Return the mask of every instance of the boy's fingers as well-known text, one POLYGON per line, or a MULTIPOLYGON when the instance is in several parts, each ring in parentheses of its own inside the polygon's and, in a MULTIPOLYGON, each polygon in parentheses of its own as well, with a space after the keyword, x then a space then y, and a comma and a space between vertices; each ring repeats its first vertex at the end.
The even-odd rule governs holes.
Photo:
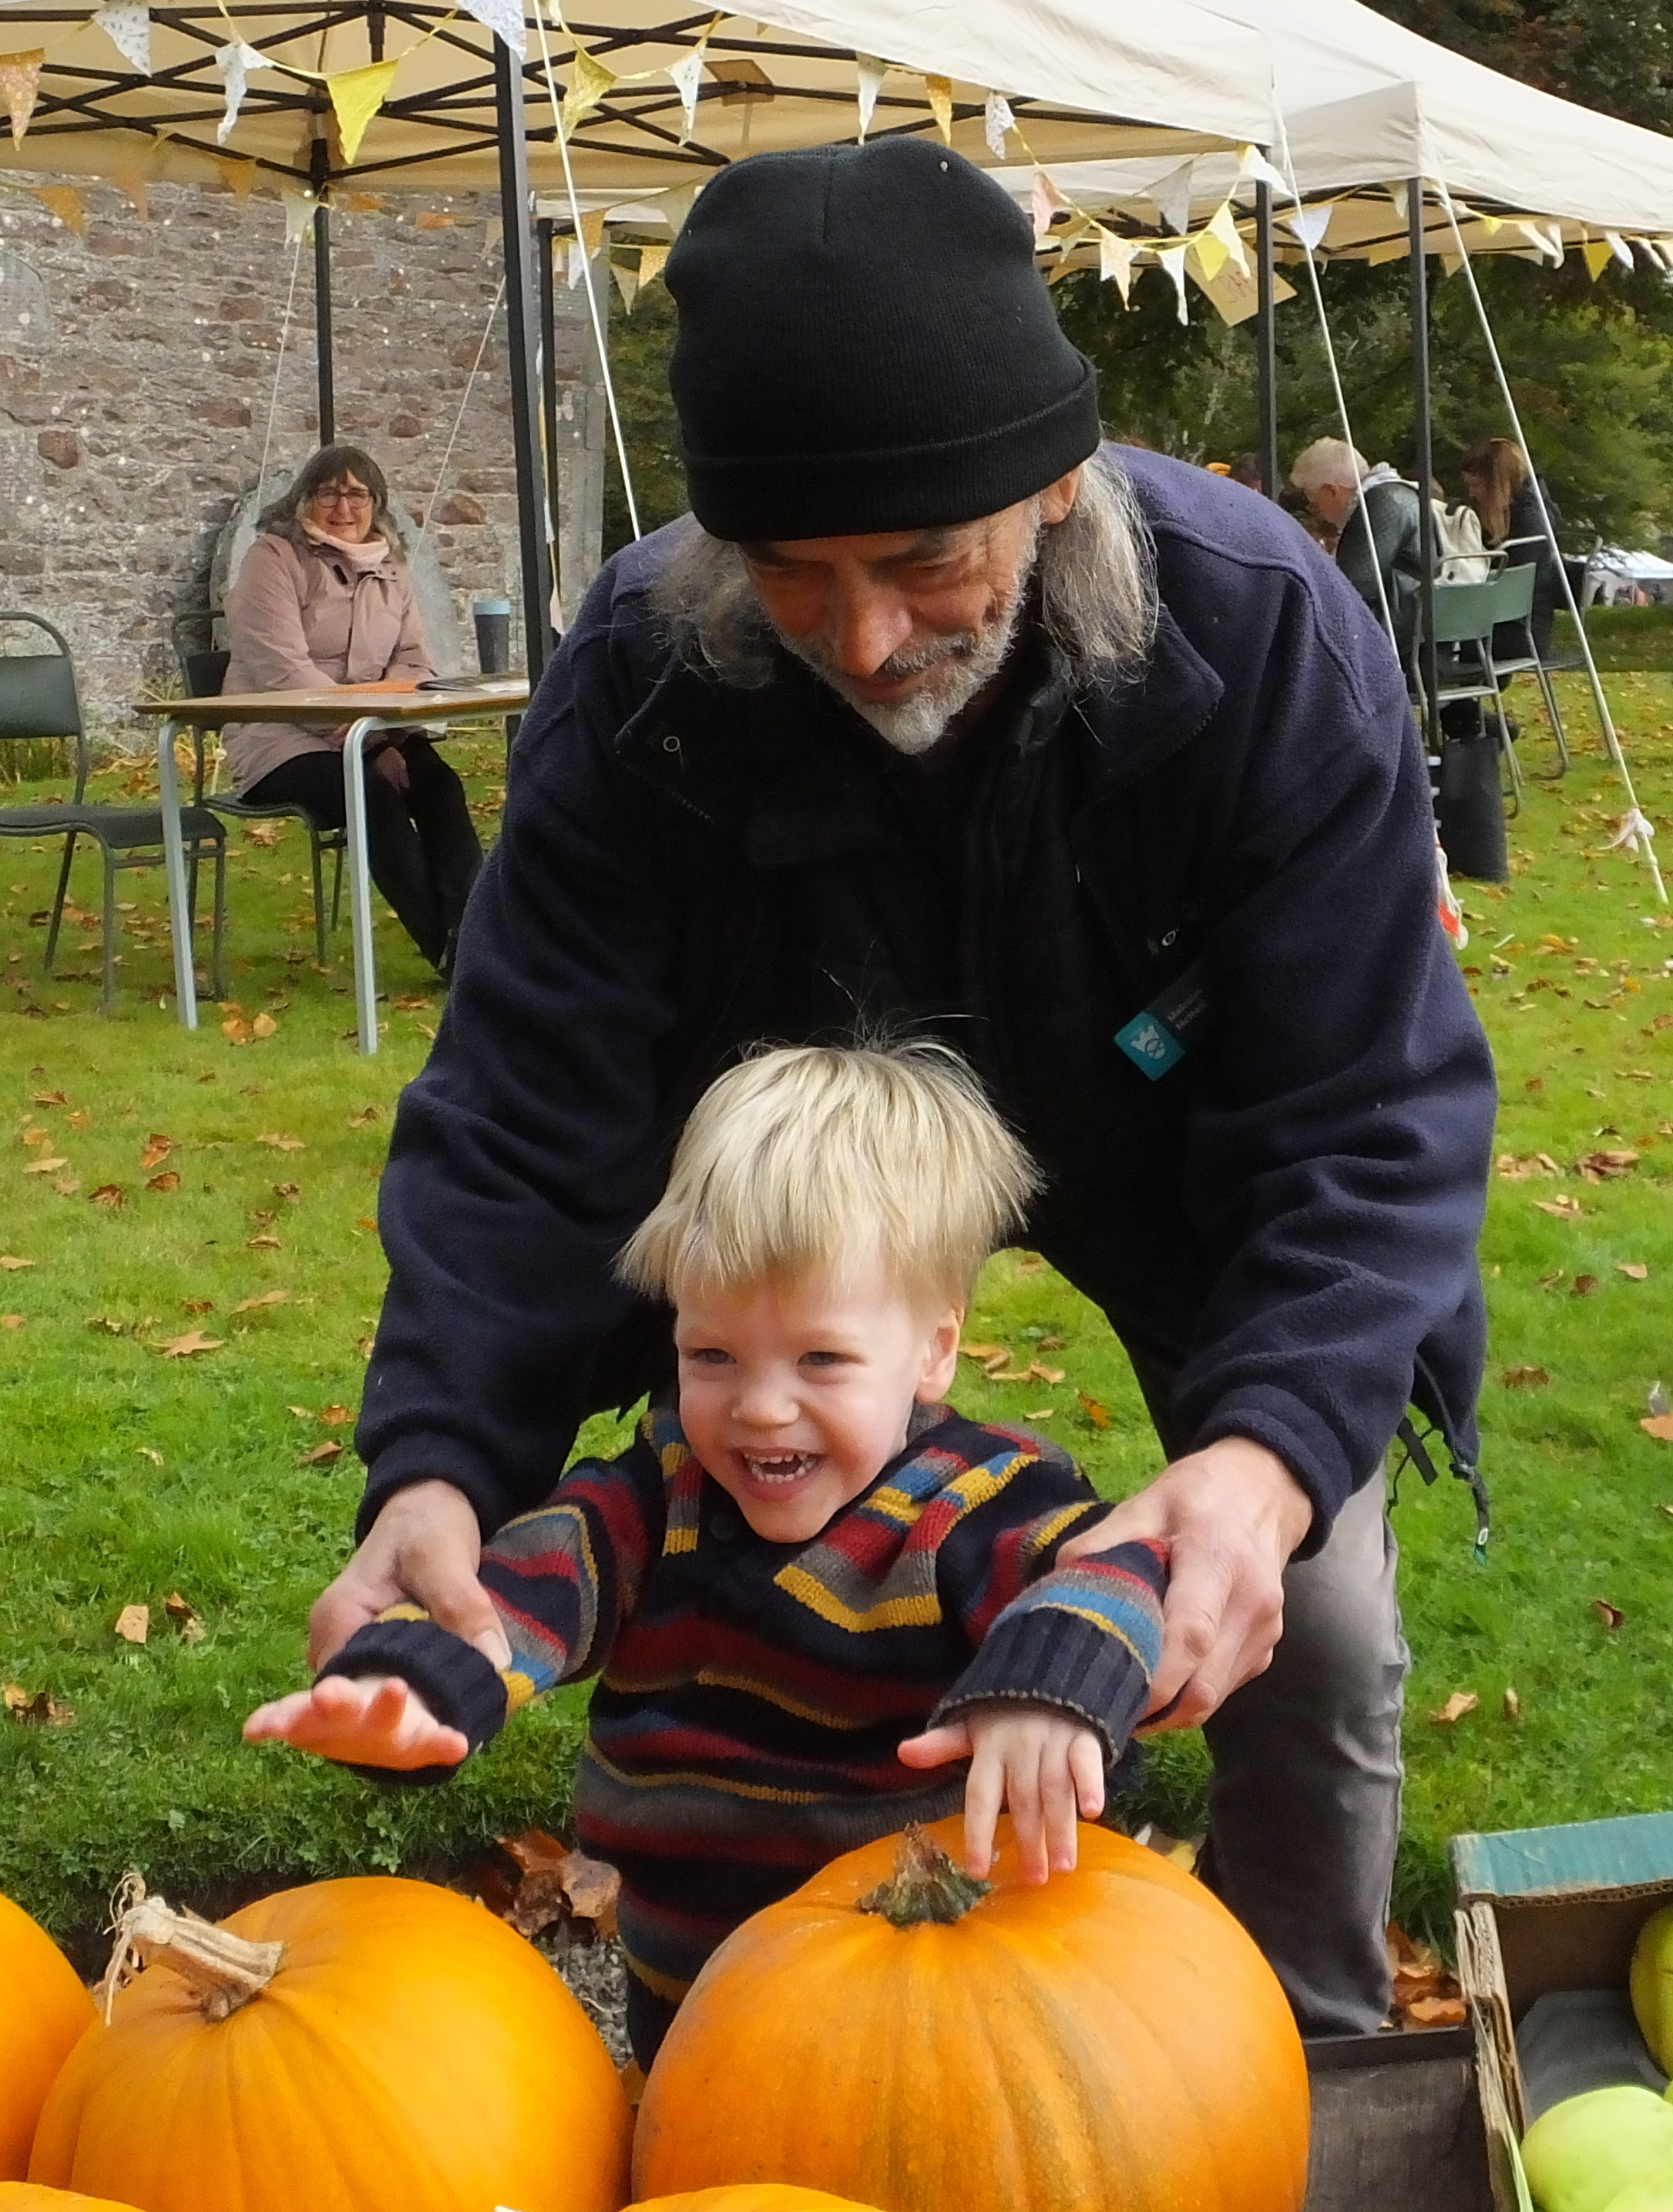
POLYGON ((961 1722, 954 1722, 924 1732, 900 1744, 897 1754, 902 1764, 916 1769, 925 1769, 972 1757, 973 1743, 968 1728, 961 1722))
POLYGON ((1070 1750, 1070 1766, 1076 1793, 1081 1818, 1094 1822, 1102 1815, 1105 1804, 1105 1771, 1102 1746, 1089 1731, 1078 1732, 1070 1750))
POLYGON ((1038 1747, 1029 1747, 1020 1763, 1013 1765, 1008 1776, 1006 1792, 1018 1845, 1020 1869, 1025 1882, 1044 1884, 1049 1874, 1043 1826, 1040 1762, 1038 1747))
POLYGON ((985 1879, 991 1867, 995 1832, 1004 1795, 1004 1769, 998 1759, 979 1754, 973 1763, 965 1789, 965 1863, 967 1872, 976 1879, 985 1879))
POLYGON ((252 1712, 244 1723, 242 1734, 246 1741, 255 1741, 285 1736, 302 1712, 306 1710, 311 1702, 310 1692, 304 1692, 264 1704, 252 1712))
POLYGON ((1058 1748, 1047 1747, 1040 1769, 1040 1794, 1045 1854, 1051 1872, 1072 1871, 1076 1857, 1076 1788, 1070 1762, 1072 1743, 1058 1748))

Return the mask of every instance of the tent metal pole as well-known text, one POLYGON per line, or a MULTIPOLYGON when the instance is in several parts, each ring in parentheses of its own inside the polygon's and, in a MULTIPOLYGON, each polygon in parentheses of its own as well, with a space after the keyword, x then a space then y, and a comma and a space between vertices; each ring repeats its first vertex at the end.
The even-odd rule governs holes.
POLYGON ((1436 532, 1430 489, 1434 475, 1431 408, 1427 250, 1424 229, 1425 190, 1421 177, 1408 180, 1409 264, 1414 424, 1414 471, 1419 489, 1420 611, 1419 672, 1425 708, 1428 746, 1433 752, 1440 750, 1437 653, 1434 635, 1434 597, 1436 562, 1436 532))
POLYGON ((521 64, 497 34, 494 42, 513 447, 518 483, 518 521, 527 671, 531 685, 537 682, 550 653, 551 566, 545 527, 538 428, 540 400, 536 295, 529 215, 530 196, 521 64))
POLYGON ((1258 285, 1258 307, 1256 322, 1259 462, 1263 489, 1269 499, 1278 499, 1282 481, 1278 447, 1274 234, 1271 185, 1263 180, 1256 185, 1255 219, 1258 285))
POLYGON ((324 135, 315 137, 311 151, 311 175, 316 202, 312 227, 313 239, 318 443, 323 447, 335 441, 334 346, 330 220, 330 207, 324 195, 329 176, 329 149, 324 135))
MULTIPOLYGON (((556 321, 554 267, 554 222, 549 217, 540 217, 535 227, 539 319, 542 416, 543 428, 544 483, 549 523, 549 543, 559 538, 561 507, 558 455, 557 376, 555 333, 556 321)), ((566 623, 570 620, 571 610, 564 604, 560 619, 566 623)))

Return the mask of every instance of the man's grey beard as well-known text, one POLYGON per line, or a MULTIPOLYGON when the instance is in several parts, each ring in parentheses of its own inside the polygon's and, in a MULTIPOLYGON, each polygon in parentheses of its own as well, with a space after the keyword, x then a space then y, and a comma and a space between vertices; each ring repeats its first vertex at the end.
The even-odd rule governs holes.
POLYGON ((937 744, 955 720, 1000 672, 1015 641, 1037 557, 1041 526, 1036 520, 1011 592, 1003 600, 985 629, 940 637, 918 649, 889 656, 875 672, 876 678, 893 682, 924 671, 934 672, 906 699, 893 705, 864 698, 823 644, 797 639, 771 625, 780 643, 832 689, 894 749, 906 756, 920 756, 937 744))

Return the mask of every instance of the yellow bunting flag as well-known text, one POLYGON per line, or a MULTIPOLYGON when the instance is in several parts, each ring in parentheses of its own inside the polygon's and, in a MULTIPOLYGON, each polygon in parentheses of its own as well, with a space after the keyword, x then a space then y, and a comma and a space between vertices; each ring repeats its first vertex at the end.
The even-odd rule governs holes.
MULTIPOLYGON (((149 219, 149 187, 150 179, 143 168, 136 167, 124 169, 118 173, 112 173, 111 181, 122 192, 142 219, 149 219)), ((245 164, 252 168, 254 164, 245 164)))
POLYGON ((561 126, 567 137, 600 104, 617 82, 616 76, 577 42, 572 67, 571 80, 562 104, 561 126))
POLYGON ((953 117, 953 99, 951 81, 947 76, 926 74, 924 80, 929 105, 944 142, 950 144, 953 117))
POLYGON ((386 204, 385 196, 379 193, 360 191, 352 191, 342 194, 340 200, 334 198, 334 205, 340 205, 346 212, 380 212, 386 204))
POLYGON ((568 258, 568 282, 572 289, 582 283, 586 264, 597 257, 603 242, 607 210, 601 208, 582 213, 579 219, 576 236, 570 241, 568 258))
POLYGON ((233 195, 242 204, 247 203, 252 194, 258 175, 258 165, 253 160, 223 157, 218 163, 223 180, 233 195))
POLYGON ((1216 211, 1206 228, 1206 234, 1215 238, 1225 249, 1227 255, 1246 276, 1251 273, 1244 241, 1238 229, 1228 198, 1216 211))
POLYGON ((45 58, 45 50, 39 49, 0 55, 0 96, 3 96, 9 118, 11 134, 15 145, 21 145, 37 101, 39 77, 45 58))
POLYGON ((287 244, 295 246, 308 237, 312 231, 317 203, 312 194, 282 186, 280 195, 283 207, 287 244))
POLYGON ((336 116, 343 162, 351 166, 356 158, 367 127, 382 107, 399 65, 399 57, 357 68, 328 73, 324 80, 336 116))
POLYGON ((74 185, 49 185, 34 187, 36 195, 48 209, 79 236, 85 234, 85 216, 80 191, 74 185))
POLYGON ((670 246, 656 243, 641 246, 638 274, 639 286, 641 289, 660 276, 671 250, 670 246))
POLYGON ((1209 283, 1230 261, 1230 255, 1222 240, 1209 228, 1193 235, 1188 242, 1203 279, 1209 283))
POLYGON ((1583 257, 1591 280, 1595 283, 1605 268, 1614 258, 1613 250, 1608 243, 1601 240, 1591 240, 1585 243, 1582 248, 1583 257))

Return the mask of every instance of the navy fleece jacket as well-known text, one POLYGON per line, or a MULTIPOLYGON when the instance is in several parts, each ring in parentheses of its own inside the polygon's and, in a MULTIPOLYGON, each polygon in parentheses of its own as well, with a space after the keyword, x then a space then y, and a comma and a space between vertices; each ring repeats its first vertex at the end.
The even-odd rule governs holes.
POLYGON ((380 1226, 392 1269, 356 1437, 370 1470, 361 1530, 395 1488, 431 1476, 457 1484, 489 1530, 548 1495, 586 1413, 633 1400, 666 1365, 667 1320, 612 1280, 610 1259, 658 1195, 674 1137, 705 1083, 755 1040, 831 1035, 842 1006, 922 1019, 928 989, 954 1036, 992 1039, 976 1063, 1052 1179, 1028 1237, 1104 1308, 1135 1352, 1173 1381, 1167 1428, 1175 1449, 1243 1434, 1277 1452, 1313 1500, 1312 1550, 1414 1401, 1471 1458, 1484 1330, 1476 1255, 1489 1158, 1494 1091, 1488 1048, 1435 914, 1434 827, 1426 771, 1396 660, 1367 607, 1294 524, 1257 495, 1159 455, 1105 449, 1129 475, 1153 531, 1162 615, 1143 678, 1070 700, 1030 694, 990 783, 960 803, 985 810, 967 854, 967 913, 946 917, 959 957, 903 1006, 856 977, 890 934, 894 893, 918 875, 895 802, 906 765, 792 664, 763 691, 731 690, 670 651, 646 604, 668 532, 615 557, 538 690, 514 755, 502 835, 470 901, 447 1008, 428 1065, 403 1096, 381 1193, 380 1226), (1206 986, 1211 1020, 1185 1060, 1152 1083, 1115 1047, 1113 1032, 1186 973, 1206 986))

